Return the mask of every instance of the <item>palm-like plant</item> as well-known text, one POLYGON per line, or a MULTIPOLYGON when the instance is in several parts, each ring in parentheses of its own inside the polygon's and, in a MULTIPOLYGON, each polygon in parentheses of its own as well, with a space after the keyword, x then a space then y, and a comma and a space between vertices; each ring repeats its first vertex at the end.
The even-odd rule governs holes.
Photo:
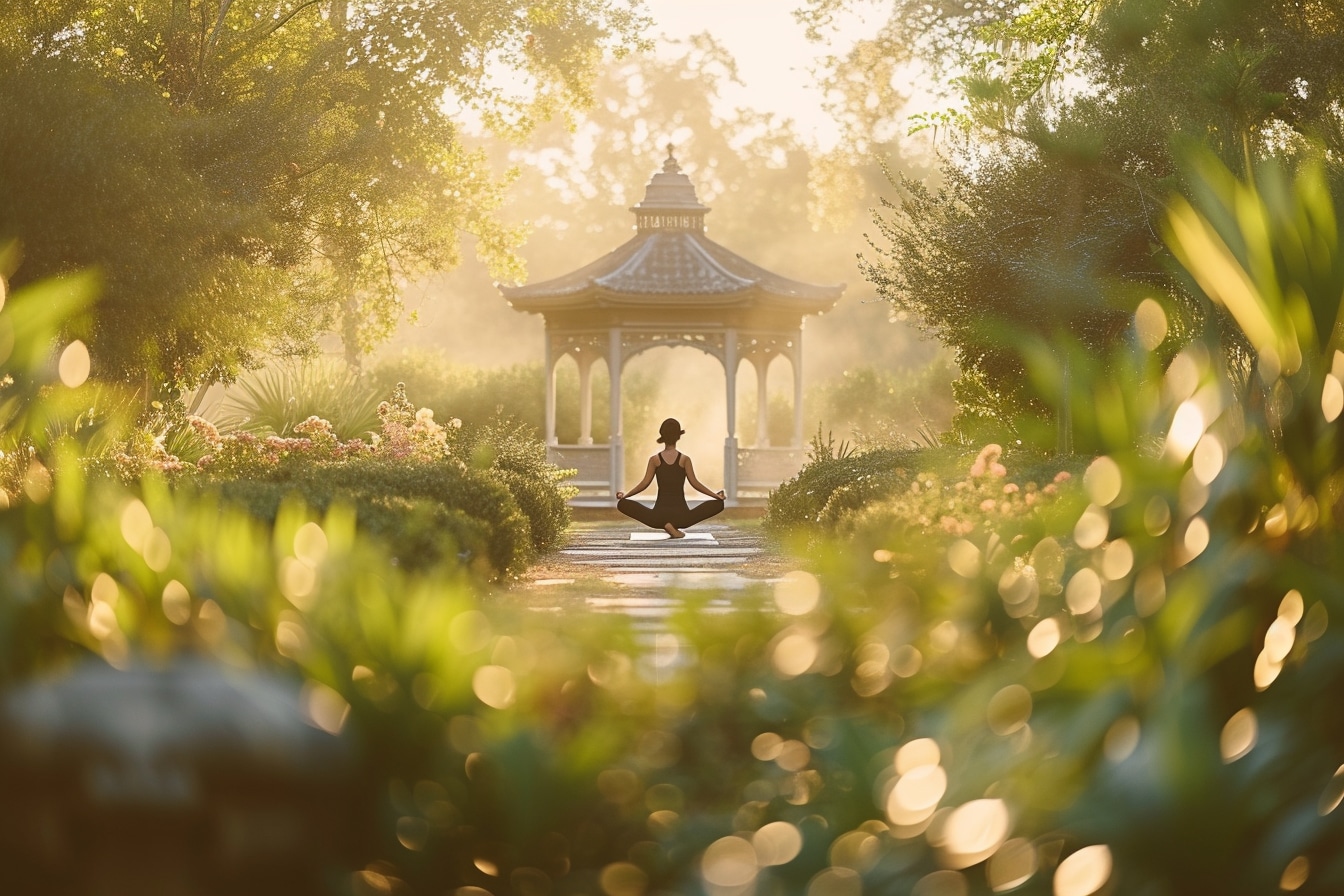
POLYGON ((359 438, 378 427, 377 408, 380 396, 373 385, 334 362, 319 360, 306 360, 267 367, 244 376, 228 390, 212 421, 223 431, 244 431, 260 434, 291 435, 295 426, 312 415, 329 421, 340 439, 359 438))

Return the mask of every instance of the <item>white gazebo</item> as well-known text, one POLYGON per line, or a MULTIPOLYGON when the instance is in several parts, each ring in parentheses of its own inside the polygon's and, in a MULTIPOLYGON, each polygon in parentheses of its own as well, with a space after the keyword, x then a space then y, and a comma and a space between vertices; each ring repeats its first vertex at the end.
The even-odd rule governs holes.
POLYGON ((698 201, 694 186, 673 158, 671 145, 663 170, 652 177, 642 201, 634 207, 637 235, 602 258, 559 278, 501 290, 512 308, 545 316, 546 442, 552 463, 579 470, 573 483, 586 495, 612 498, 622 482, 621 374, 626 361, 649 348, 689 345, 719 359, 725 369, 727 401, 724 476, 729 503, 761 495, 796 473, 804 462, 802 407, 802 334, 804 317, 832 309, 844 285, 821 286, 793 280, 763 269, 706 237, 704 223, 709 209, 698 201), (793 371, 793 433, 789 446, 770 446, 768 434, 766 372, 772 359, 787 356, 793 371), (571 446, 557 443, 555 366, 567 353, 577 361, 580 393, 579 441, 571 446), (736 412, 737 372, 744 359, 754 365, 758 387, 758 436, 753 447, 738 446, 736 412), (591 368, 601 358, 610 371, 610 443, 593 445, 591 368))

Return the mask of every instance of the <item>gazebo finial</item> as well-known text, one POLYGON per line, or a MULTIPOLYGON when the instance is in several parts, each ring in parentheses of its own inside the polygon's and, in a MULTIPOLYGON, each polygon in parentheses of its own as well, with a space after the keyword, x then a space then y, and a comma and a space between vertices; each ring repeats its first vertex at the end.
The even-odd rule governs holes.
POLYGON ((663 169, 663 173, 674 174, 680 173, 681 169, 674 155, 674 144, 669 141, 666 145, 668 156, 664 163, 663 169))

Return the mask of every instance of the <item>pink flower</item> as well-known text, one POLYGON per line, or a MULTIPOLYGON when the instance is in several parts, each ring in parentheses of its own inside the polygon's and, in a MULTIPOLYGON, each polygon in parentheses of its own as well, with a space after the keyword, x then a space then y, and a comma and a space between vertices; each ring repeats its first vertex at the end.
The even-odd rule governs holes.
POLYGON ((994 499, 990 498, 984 500, 980 503, 979 508, 982 512, 991 512, 996 509, 997 505, 994 499))
POLYGON ((185 418, 188 423, 199 436, 212 446, 219 444, 221 436, 217 428, 211 423, 203 418, 196 415, 190 415, 185 418))
POLYGON ((1003 494, 1013 494, 1019 492, 1019 486, 1014 483, 1009 483, 1003 487, 1003 494))
POLYGON ((1054 483, 1061 483, 1071 479, 1071 474, 1067 471, 1060 471, 1054 478, 1054 483))
POLYGON ((981 449, 969 472, 970 478, 977 478, 989 473, 995 476, 1006 476, 1006 469, 998 462, 1003 450, 1001 446, 991 442, 981 449))
POLYGON ((1045 486, 1041 491, 1045 494, 1052 495, 1056 494, 1058 490, 1057 486, 1052 483, 1045 486))

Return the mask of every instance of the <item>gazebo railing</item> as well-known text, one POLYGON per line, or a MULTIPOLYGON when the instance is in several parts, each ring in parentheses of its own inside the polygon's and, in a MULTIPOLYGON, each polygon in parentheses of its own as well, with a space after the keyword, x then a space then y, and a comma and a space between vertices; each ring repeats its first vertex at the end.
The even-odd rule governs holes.
POLYGON ((611 479, 611 446, 607 444, 592 445, 548 445, 548 461, 562 468, 578 470, 576 475, 565 484, 579 488, 580 496, 611 495, 613 491, 611 479))
POLYGON ((764 497, 783 482, 794 477, 806 462, 807 450, 803 448, 785 447, 768 447, 764 448, 739 448, 736 452, 737 467, 736 474, 736 497, 764 497))

